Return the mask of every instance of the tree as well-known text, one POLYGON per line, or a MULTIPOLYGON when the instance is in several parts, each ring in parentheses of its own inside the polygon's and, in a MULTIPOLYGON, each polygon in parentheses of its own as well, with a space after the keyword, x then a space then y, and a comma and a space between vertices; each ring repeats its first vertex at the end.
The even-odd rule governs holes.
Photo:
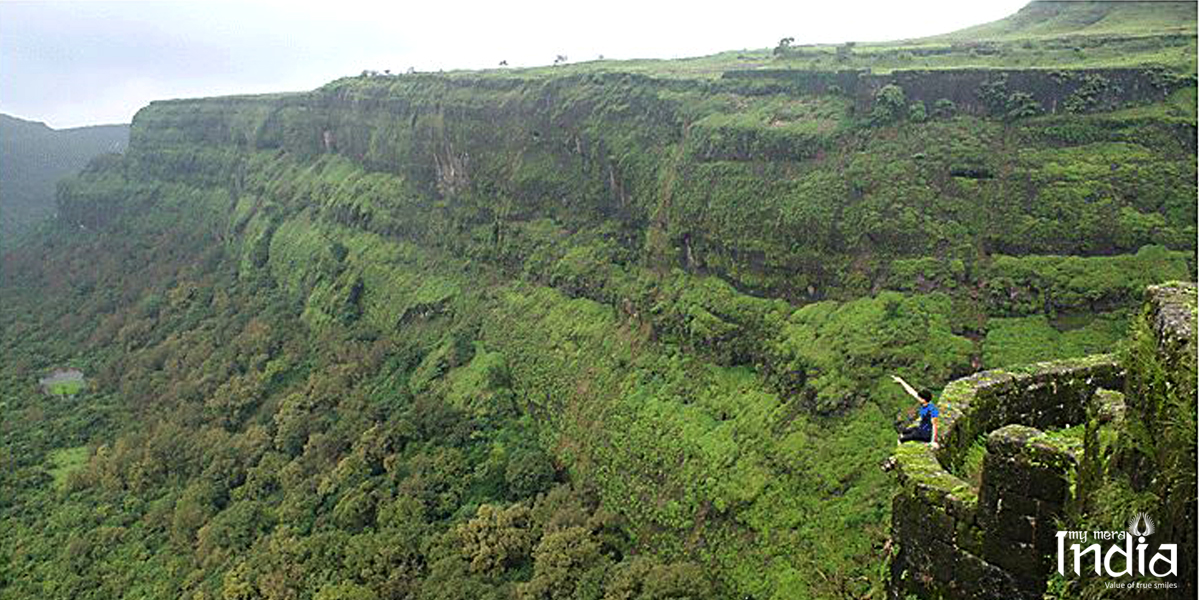
POLYGON ((566 55, 558 54, 556 57, 553 64, 556 65, 567 62, 568 58, 566 55))
POLYGON ((521 449, 514 452, 509 459, 505 472, 505 482, 511 495, 518 499, 532 496, 538 492, 543 490, 552 483, 556 475, 554 466, 549 456, 540 450, 534 449, 521 449))
POLYGON ((1034 116, 1042 112, 1042 106, 1032 95, 1026 92, 1012 92, 1006 100, 1006 105, 1007 111, 1005 115, 1008 119, 1016 119, 1025 117, 1034 116))
POLYGON ((251 580, 251 576, 246 563, 242 562, 226 573, 223 580, 222 593, 223 600, 254 600, 261 597, 251 580))
POLYGON ((791 44, 795 41, 794 37, 786 37, 781 39, 776 47, 773 51, 773 55, 778 56, 784 56, 791 49, 791 44))
POLYGON ((480 506, 474 518, 456 528, 455 532, 464 558, 470 561, 470 572, 496 576, 502 575, 503 571, 528 559, 537 537, 528 506, 516 504, 502 510, 488 503, 480 506))
POLYGON ((518 597, 524 600, 567 600, 577 597, 577 587, 599 587, 612 561, 602 553, 600 544, 586 528, 576 526, 548 533, 544 536, 534 551, 534 574, 530 581, 519 586, 518 597))
POLYGON ((856 42, 846 42, 845 44, 837 47, 836 52, 837 59, 840 63, 849 60, 856 42))
POLYGON ((699 600, 715 596, 713 586, 702 567, 691 562, 660 564, 655 559, 642 556, 628 559, 617 566, 605 587, 604 600, 699 600))
POLYGON ((314 597, 315 600, 374 600, 379 597, 371 589, 355 583, 342 583, 338 584, 326 584, 314 597))

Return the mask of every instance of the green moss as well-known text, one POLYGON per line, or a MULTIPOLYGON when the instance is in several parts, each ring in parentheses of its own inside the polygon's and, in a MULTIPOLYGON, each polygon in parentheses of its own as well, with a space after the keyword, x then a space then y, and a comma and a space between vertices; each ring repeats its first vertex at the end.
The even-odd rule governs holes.
POLYGON ((967 512, 974 510, 978 501, 978 490, 968 482, 948 472, 938 461, 934 453, 927 444, 911 442, 901 445, 896 451, 897 471, 902 485, 908 493, 916 495, 924 501, 939 502, 941 498, 951 498, 962 503, 967 512))
POLYGON ((1038 441, 1047 445, 1060 452, 1082 458, 1083 451, 1085 427, 1082 423, 1069 427, 1045 431, 1043 436, 1038 441))
POLYGON ((976 489, 980 485, 984 458, 987 450, 987 439, 985 435, 979 435, 961 454, 961 461, 950 470, 953 474, 971 483, 976 489))

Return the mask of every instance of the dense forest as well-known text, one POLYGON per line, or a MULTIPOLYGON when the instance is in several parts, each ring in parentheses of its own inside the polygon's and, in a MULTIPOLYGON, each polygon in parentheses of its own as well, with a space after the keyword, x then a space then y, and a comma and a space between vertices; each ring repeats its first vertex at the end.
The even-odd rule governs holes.
POLYGON ((91 159, 102 153, 123 151, 128 143, 129 125, 107 125, 54 130, 43 124, 0 114, 0 247, 13 247, 19 237, 40 221, 54 213, 56 184, 64 177, 77 174, 91 159))
POLYGON ((884 598, 893 482, 879 466, 896 447, 895 428, 914 406, 890 375, 933 388, 982 369, 1123 348, 1146 285, 1196 277, 1196 7, 1164 20, 1161 6, 1071 2, 1053 19, 1028 19, 1036 4, 1000 23, 936 38, 876 45, 794 46, 676 61, 605 61, 536 69, 346 77, 311 92, 153 102, 134 117, 126 152, 101 156, 57 188, 57 218, 0 256, 0 598, 451 599, 884 598), (38 380, 61 367, 80 369, 87 382, 78 394, 48 395, 38 380))

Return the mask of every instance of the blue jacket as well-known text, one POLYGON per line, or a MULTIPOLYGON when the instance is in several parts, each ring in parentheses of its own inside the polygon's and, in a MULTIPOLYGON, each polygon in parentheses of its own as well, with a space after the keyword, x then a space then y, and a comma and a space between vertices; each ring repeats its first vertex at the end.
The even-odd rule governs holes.
POLYGON ((926 404, 919 409, 920 422, 917 428, 922 431, 932 431, 932 419, 938 417, 939 413, 937 407, 931 402, 926 404))

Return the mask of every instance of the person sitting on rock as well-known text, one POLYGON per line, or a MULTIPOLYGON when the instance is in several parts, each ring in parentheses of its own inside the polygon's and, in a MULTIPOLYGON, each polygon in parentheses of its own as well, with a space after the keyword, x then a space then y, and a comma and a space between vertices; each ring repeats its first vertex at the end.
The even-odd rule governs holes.
POLYGON ((921 405, 919 411, 920 421, 918 425, 907 428, 901 432, 899 438, 899 442, 912 441, 932 442, 934 448, 938 448, 937 437, 939 412, 933 402, 934 398, 932 392, 927 389, 923 389, 919 392, 900 377, 893 375, 892 379, 904 388, 907 393, 917 399, 921 405))

